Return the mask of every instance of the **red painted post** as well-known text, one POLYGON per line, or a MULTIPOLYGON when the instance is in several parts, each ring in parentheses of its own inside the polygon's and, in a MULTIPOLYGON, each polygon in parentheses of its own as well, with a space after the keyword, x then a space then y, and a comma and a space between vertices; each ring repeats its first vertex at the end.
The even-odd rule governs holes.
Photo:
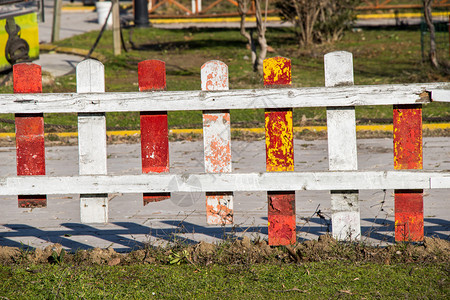
MULTIPOLYGON (((279 109, 266 109, 265 114, 266 154, 266 172, 285 171, 294 171, 293 125, 292 108, 281 108, 279 109)), ((282 192, 278 191, 268 191, 268 229, 269 245, 287 245, 296 243, 295 191, 282 192)), ((291 60, 281 57, 269 58, 264 60, 264 86, 268 88, 287 87, 291 86, 291 60)))
MULTIPOLYGON (((394 105, 393 110, 394 146, 394 167, 396 170, 409 169, 422 169, 423 165, 422 148, 422 105, 394 105)), ((422 241, 424 236, 423 203, 423 190, 395 190, 395 241, 422 241)))
MULTIPOLYGON (((42 112, 34 114, 15 114, 17 173, 18 176, 27 175, 45 175, 45 156, 44 133, 44 121, 42 112)), ((27 63, 13 65, 13 77, 14 93, 42 93, 42 81, 41 68, 39 65, 27 63)), ((46 207, 47 203, 46 195, 18 195, 18 206, 23 208, 38 207, 46 207)))
MULTIPOLYGON (((163 173, 169 171, 169 153, 168 126, 167 111, 162 111, 158 112, 140 112, 141 143, 142 173, 163 173)), ((140 91, 158 91, 166 89, 166 81, 165 62, 158 60, 148 60, 138 63, 138 79, 140 91)), ((144 205, 153 202, 161 201, 170 198, 170 193, 144 193, 143 198, 144 205)))

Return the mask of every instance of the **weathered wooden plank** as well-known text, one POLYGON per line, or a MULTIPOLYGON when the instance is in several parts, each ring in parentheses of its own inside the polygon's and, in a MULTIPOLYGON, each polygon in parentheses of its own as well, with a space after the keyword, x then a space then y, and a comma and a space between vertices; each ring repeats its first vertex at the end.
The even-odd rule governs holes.
MULTIPOLYGON (((42 113, 34 113, 30 114, 16 113, 15 118, 16 144, 16 155, 17 175, 45 175, 45 156, 44 133, 44 119, 42 113)), ((42 93, 42 79, 41 68, 39 65, 27 63, 13 65, 13 85, 14 93, 24 94, 25 93, 42 93)), ((45 195, 18 195, 18 206, 23 208, 34 207, 47 207, 47 200, 45 195)))
MULTIPOLYGON (((78 113, 78 139, 79 161, 79 175, 106 175, 107 173, 106 124, 105 113, 78 113)), ((95 92, 100 93, 105 91, 104 68, 103 64, 96 60, 89 59, 83 61, 78 64, 76 69, 77 83, 77 93, 88 93, 95 92)), ((108 194, 82 194, 80 197, 80 213, 81 223, 108 223, 108 194)))
POLYGON ((328 87, 310 88, 264 89, 218 91, 214 92, 194 91, 134 93, 75 94, 71 93, 53 94, 33 94, 29 95, 11 94, 0 94, 0 113, 43 113, 99 112, 136 111, 166 111, 189 110, 210 110, 297 107, 326 107, 405 104, 430 103, 429 94, 424 91, 445 87, 448 83, 424 83, 420 84, 388 85, 328 87))
MULTIPOLYGON (((290 171, 294 171, 293 121, 292 108, 283 108, 280 106, 274 109, 265 109, 265 130, 266 152, 266 171, 271 172, 290 171)), ((269 245, 287 245, 296 243, 295 191, 280 191, 276 190, 267 192, 268 210, 268 241, 269 245)), ((291 83, 291 60, 283 57, 265 58, 263 67, 264 75, 264 86, 267 88, 283 88, 290 87, 291 83)))
POLYGON ((150 174, 128 175, 91 175, 54 177, 44 176, 34 176, 0 177, 0 195, 35 194, 88 194, 111 193, 174 192, 191 192, 246 191, 266 191, 275 190, 282 191, 305 190, 348 190, 411 189, 450 188, 449 182, 450 172, 396 171, 335 171, 331 172, 285 172, 251 173, 181 174, 150 174))
MULTIPOLYGON (((167 111, 140 111, 140 118, 141 144, 142 173, 163 173, 169 171, 169 153, 168 126, 167 111)), ((158 60, 147 60, 138 63, 138 80, 139 88, 140 92, 159 91, 166 89, 166 77, 165 62, 158 60)), ((170 194, 165 193, 160 194, 143 193, 143 204, 147 205, 148 203, 162 201, 170 198, 170 194)))
MULTIPOLYGON (((357 155, 356 134, 355 107, 327 107, 327 114, 328 157, 330 170, 357 170, 357 155)), ((358 191, 331 191, 332 231, 333 237, 339 240, 359 240, 361 235, 360 222, 360 212, 358 198, 358 191)), ((324 56, 325 78, 325 84, 328 87, 345 86, 350 86, 354 84, 353 73, 353 61, 351 52, 342 51, 330 52, 324 56)))
POLYGON ((447 89, 430 89, 432 101, 435 102, 450 102, 450 86, 448 83, 447 85, 447 89))
MULTIPOLYGON (((423 165, 422 126, 422 105, 393 106, 394 164, 395 170, 416 169, 422 169, 423 165)), ((424 236, 423 203, 423 190, 395 190, 395 241, 422 241, 424 236)))
MULTIPOLYGON (((217 173, 226 172, 228 173, 232 171, 231 156, 231 141, 230 114, 228 110, 225 111, 203 111, 203 127, 204 153, 205 173, 217 173)), ((214 225, 224 225, 233 223, 233 192, 224 192, 220 193, 206 193, 206 212, 207 224, 214 225)), ((210 61, 201 66, 201 87, 203 91, 215 91, 228 90, 228 68, 226 64, 220 61, 210 61)))
POLYGON ((438 177, 436 178, 431 178, 430 181, 430 187, 431 189, 450 188, 450 177, 438 177))

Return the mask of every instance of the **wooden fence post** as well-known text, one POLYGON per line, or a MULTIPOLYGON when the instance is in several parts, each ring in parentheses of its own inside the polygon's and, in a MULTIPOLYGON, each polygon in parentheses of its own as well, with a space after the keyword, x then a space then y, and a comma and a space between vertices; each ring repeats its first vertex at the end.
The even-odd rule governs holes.
MULTIPOLYGON (((357 170, 357 155, 356 132, 355 111, 355 107, 327 107, 327 122, 328 144, 329 170, 357 170)), ((339 240, 359 240, 361 235, 360 222, 360 212, 358 198, 358 191, 331 191, 332 229, 333 237, 339 240)), ((353 62, 351 53, 344 51, 338 51, 329 53, 324 56, 325 76, 325 87, 333 87, 345 85, 353 85, 354 81, 353 76, 353 62)))
MULTIPOLYGON (((292 108, 281 108, 277 109, 265 109, 265 116, 266 156, 266 172, 289 171, 294 171, 293 123, 292 108)), ((268 233, 269 245, 287 245, 296 243, 295 191, 288 191, 284 192, 276 191, 267 191, 268 203, 268 233)), ((290 59, 279 57, 265 59, 263 64, 264 74, 264 85, 266 88, 291 87, 291 63, 290 59)))
MULTIPOLYGON (((161 111, 157 112, 140 112, 141 143, 142 173, 163 173, 169 171, 169 153, 168 126, 167 111, 161 111)), ((166 79, 165 62, 158 60, 148 60, 138 63, 138 73, 139 91, 158 91, 166 89, 166 79)), ((170 193, 144 193, 143 198, 144 205, 153 202, 161 201, 170 198, 170 193)))
MULTIPOLYGON (((17 167, 17 175, 45 175, 45 155, 44 132, 44 122, 43 113, 35 113, 31 114, 15 114, 16 147, 17 167)), ((22 63, 13 66, 13 77, 14 93, 42 93, 42 81, 41 66, 30 63, 22 63)), ((18 195, 18 206, 23 208, 32 207, 47 207, 47 201, 46 195, 18 195)))
MULTIPOLYGON (((230 118, 229 109, 222 111, 203 111, 203 126, 204 150, 205 172, 208 173, 232 172, 231 157, 231 141, 230 118)), ((206 202, 207 224, 216 225, 233 224, 233 192, 213 192, 211 193, 206 193, 206 202)), ((208 61, 201 68, 201 87, 203 91, 213 91, 228 90, 228 68, 226 64, 220 61, 208 61)))
MULTIPOLYGON (((422 105, 418 104, 414 105, 393 105, 393 121, 394 163, 394 170, 411 169, 423 169, 422 142, 422 105)), ((415 242, 423 240, 424 234, 423 199, 423 190, 395 190, 395 241, 410 241, 415 242)))
POLYGON ((112 0, 112 13, 111 11, 113 24, 112 26, 113 38, 113 43, 114 55, 116 56, 121 54, 121 39, 120 34, 121 36, 120 27, 120 9, 119 0, 112 0))
MULTIPOLYGON (((107 175, 106 124, 105 113, 78 113, 78 135, 79 157, 79 175, 107 175)), ((102 63, 95 60, 89 59, 83 61, 78 64, 76 69, 77 83, 77 93, 105 92, 104 67, 102 63)), ((80 197, 80 213, 81 223, 108 223, 108 194, 82 194, 80 197)))

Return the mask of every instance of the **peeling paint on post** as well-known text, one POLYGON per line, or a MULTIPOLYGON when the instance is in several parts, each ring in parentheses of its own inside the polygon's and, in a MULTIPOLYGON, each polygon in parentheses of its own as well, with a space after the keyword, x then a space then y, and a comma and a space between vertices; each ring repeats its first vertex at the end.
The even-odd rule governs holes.
MULTIPOLYGON (((45 156, 44 133, 44 121, 42 112, 35 114, 15 114, 17 164, 17 175, 45 175, 45 156)), ((30 63, 22 63, 13 66, 13 77, 14 93, 42 93, 42 81, 41 66, 30 63)), ((47 207, 47 202, 46 195, 18 195, 18 206, 23 208, 42 207, 47 207)))
MULTIPOLYGON (((411 169, 423 169, 423 162, 422 123, 422 105, 394 105, 393 110, 394 158, 394 169, 398 170, 411 169)), ((423 190, 395 190, 395 241, 422 241, 424 236, 423 203, 423 190)))
MULTIPOLYGON (((220 173, 225 172, 227 173, 232 171, 231 158, 231 141, 230 118, 229 110, 224 111, 203 111, 203 124, 204 152, 205 172, 210 173, 220 173)), ((216 225, 233 224, 233 192, 222 192, 220 193, 206 193, 206 202, 207 224, 216 225)), ((228 90, 228 68, 226 64, 220 61, 208 61, 201 68, 201 87, 203 91, 213 91, 228 90)))
MULTIPOLYGON (((141 143, 142 173, 163 173, 169 171, 169 153, 168 128, 167 111, 159 112, 140 112, 141 143)), ((166 89, 166 79, 165 62, 158 60, 148 60, 138 63, 138 79, 140 91, 160 91, 166 89)), ((170 193, 144 193, 143 197, 144 205, 153 202, 165 200, 170 198, 170 193)))
MULTIPOLYGON (((279 109, 265 109, 265 116, 266 156, 266 171, 270 172, 283 171, 294 171, 293 129, 292 108, 281 108, 279 109)), ((287 245, 296 243, 295 191, 282 192, 278 191, 267 191, 268 205, 268 233, 269 245, 287 245)), ((290 87, 291 83, 291 60, 281 57, 268 58, 264 60, 264 86, 268 88, 285 87, 290 87)))
MULTIPOLYGON (((327 107, 327 126, 328 148, 329 170, 358 170, 357 157, 355 107, 327 107)), ((338 240, 359 240, 361 235, 359 197, 358 191, 331 191, 332 231, 332 236, 338 240)), ((325 87, 331 87, 353 85, 354 81, 353 74, 353 58, 350 52, 342 51, 330 52, 324 56, 325 80, 325 87)))

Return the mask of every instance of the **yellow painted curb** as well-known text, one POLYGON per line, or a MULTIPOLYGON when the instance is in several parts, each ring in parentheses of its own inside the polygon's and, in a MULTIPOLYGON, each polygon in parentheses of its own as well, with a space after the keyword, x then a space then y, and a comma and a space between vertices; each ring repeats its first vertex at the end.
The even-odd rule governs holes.
MULTIPOLYGON (((191 18, 169 19, 157 18, 159 17, 154 18, 151 16, 150 18, 152 23, 158 24, 177 23, 207 23, 218 22, 216 23, 225 22, 239 22, 241 17, 229 17, 207 18, 197 18, 195 17, 191 18)), ((381 13, 377 14, 358 14, 356 19, 390 19, 398 17, 401 18, 418 18, 422 17, 422 13, 400 13, 396 14, 392 13, 381 13)), ((70 12, 91 12, 96 10, 96 6, 63 6, 61 11, 70 12)), ((449 12, 433 12, 431 16, 436 17, 449 16, 449 12)), ((276 16, 270 16, 266 18, 269 21, 281 21, 280 17, 276 16)), ((246 21, 254 22, 256 21, 255 17, 248 17, 246 21)), ((121 5, 121 8, 124 9, 130 8, 130 5, 121 5)))
MULTIPOLYGON (((62 47, 50 44, 43 43, 38 45, 41 51, 53 52, 60 53, 70 54, 82 56, 86 56, 89 52, 89 50, 82 49, 69 47, 62 47)), ((94 58, 101 61, 105 61, 106 59, 107 58, 103 55, 95 52, 90 55, 91 58, 94 58)))
POLYGON ((67 12, 84 12, 95 11, 96 7, 94 6, 63 6, 61 9, 62 11, 67 12))
MULTIPOLYGON (((396 14, 392 13, 381 13, 379 14, 361 14, 357 15, 357 19, 392 19, 397 17, 400 18, 419 18, 423 16, 421 13, 400 13, 396 14)), ((449 12, 433 12, 431 16, 436 17, 449 16, 449 12)))
MULTIPOLYGON (((181 23, 212 23, 235 22, 240 22, 240 17, 218 17, 216 18, 190 18, 170 19, 154 18, 150 18, 150 22, 154 24, 158 24, 181 23)), ((281 21, 281 18, 276 16, 271 16, 266 18, 269 21, 281 21)), ((246 20, 250 22, 256 22, 256 18, 254 17, 247 17, 246 20)))
MULTIPOLYGON (((96 10, 96 6, 63 6, 61 9, 62 11, 67 12, 91 12, 96 10)), ((127 9, 132 7, 132 5, 130 4, 120 4, 120 8, 123 9, 127 9)))
MULTIPOLYGON (((393 125, 356 125, 356 131, 377 131, 392 132, 393 128, 393 125)), ((140 135, 140 130, 124 130, 122 131, 107 131, 107 136, 136 136, 140 135)), ((302 126, 300 127, 294 127, 294 132, 302 132, 306 130, 313 132, 323 132, 327 130, 327 126, 302 126)), ((203 129, 171 129, 168 133, 175 134, 203 134, 203 129)), ((423 124, 423 129, 430 130, 435 130, 450 129, 450 123, 441 123, 439 124, 423 124)), ((263 134, 265 133, 265 128, 232 128, 231 131, 234 132, 243 132, 263 134)), ((45 136, 72 137, 77 137, 79 133, 75 132, 63 132, 61 133, 46 133, 45 136)), ((15 138, 15 133, 0 133, 0 138, 15 138)))

